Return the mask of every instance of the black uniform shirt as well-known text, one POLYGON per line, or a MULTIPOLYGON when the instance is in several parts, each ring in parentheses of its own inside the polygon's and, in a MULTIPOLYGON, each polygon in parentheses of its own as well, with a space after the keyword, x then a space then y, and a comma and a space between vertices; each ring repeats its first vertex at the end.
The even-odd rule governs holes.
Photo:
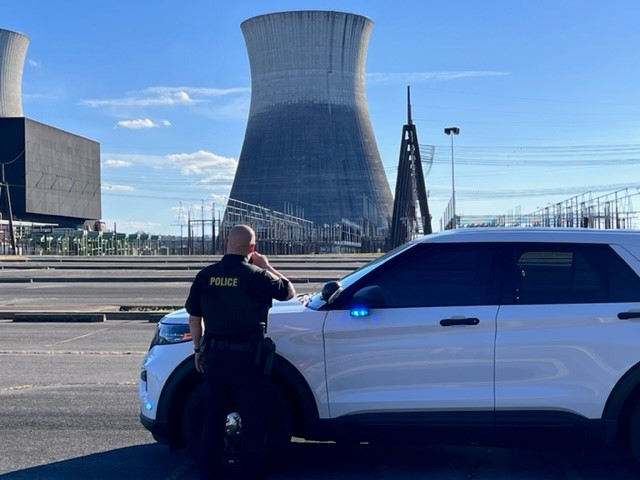
POLYGON ((227 254, 218 263, 207 266, 197 274, 184 307, 190 315, 204 317, 206 336, 211 337, 219 336, 252 339, 261 332, 262 324, 266 324, 268 311, 272 303, 272 299, 283 300, 288 297, 288 282, 255 265, 249 263, 244 256, 227 254))

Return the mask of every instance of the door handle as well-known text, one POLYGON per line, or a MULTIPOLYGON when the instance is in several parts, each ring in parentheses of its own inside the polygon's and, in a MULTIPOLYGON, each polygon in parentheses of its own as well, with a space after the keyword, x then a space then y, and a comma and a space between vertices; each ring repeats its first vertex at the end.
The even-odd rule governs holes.
POLYGON ((622 320, 624 320, 636 318, 640 318, 640 311, 629 311, 627 312, 622 312, 618 313, 617 317, 622 320))
POLYGON ((443 319, 440 321, 440 325, 443 326, 470 325, 476 325, 480 323, 480 319, 472 317, 470 318, 455 318, 443 319))

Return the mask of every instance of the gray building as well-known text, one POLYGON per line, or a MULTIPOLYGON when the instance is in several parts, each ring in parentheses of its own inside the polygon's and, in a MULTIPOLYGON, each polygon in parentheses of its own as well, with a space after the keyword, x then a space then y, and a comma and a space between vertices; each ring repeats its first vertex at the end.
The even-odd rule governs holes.
POLYGON ((358 221, 367 219, 370 224, 386 228, 390 222, 393 199, 376 143, 368 112, 365 94, 365 62, 372 21, 362 16, 332 11, 293 11, 256 16, 242 23, 241 28, 246 41, 251 71, 252 87, 250 111, 243 145, 230 196, 236 200, 302 216, 319 224, 332 224, 343 220, 358 221))
MULTIPOLYGON (((62 227, 74 228, 79 227, 88 221, 92 224, 96 220, 101 218, 101 202, 100 147, 99 143, 23 117, 0 118, 0 163, 4 163, 6 181, 10 186, 12 211, 15 218, 26 221, 50 223, 55 223, 62 227)), ((8 218, 7 203, 3 192, 0 208, 3 218, 8 218)))
MULTIPOLYGON (((94 141, 24 117, 22 108, 21 87, 23 67, 29 39, 22 34, 0 29, 0 161, 9 190, 13 216, 18 220, 47 223, 55 223, 62 227, 76 228, 101 218, 100 161, 100 144, 94 141)), ((9 217, 7 187, 0 187, 0 213, 5 220, 9 217)))

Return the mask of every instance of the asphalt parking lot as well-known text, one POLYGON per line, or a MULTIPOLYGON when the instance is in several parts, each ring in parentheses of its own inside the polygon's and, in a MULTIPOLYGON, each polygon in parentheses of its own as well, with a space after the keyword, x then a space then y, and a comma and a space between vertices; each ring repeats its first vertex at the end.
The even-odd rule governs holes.
MULTIPOLYGON (((184 451, 172 452, 155 442, 138 421, 137 386, 140 365, 156 325, 143 319, 121 318, 98 323, 66 323, 16 322, 0 318, 0 479, 91 479, 188 480, 197 478, 195 467, 184 451)), ((265 478, 273 480, 339 480, 344 479, 407 480, 413 479, 500 480, 512 479, 623 480, 640 478, 640 468, 621 451, 527 450, 475 447, 419 447, 403 441, 401 433, 393 446, 341 445, 293 440, 285 463, 265 478)), ((118 282, 50 281, 10 282, 9 278, 26 272, 1 270, 0 312, 25 308, 43 310, 112 308, 116 303, 166 304, 168 300, 180 302, 189 283, 163 279, 147 282, 118 282)), ((36 278, 40 273, 34 270, 28 274, 36 278)))

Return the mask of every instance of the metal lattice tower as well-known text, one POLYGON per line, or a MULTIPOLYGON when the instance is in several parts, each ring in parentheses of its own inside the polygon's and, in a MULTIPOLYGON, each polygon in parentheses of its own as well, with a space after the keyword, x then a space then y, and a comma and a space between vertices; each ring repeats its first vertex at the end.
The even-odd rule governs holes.
POLYGON ((401 245, 411 239, 417 234, 432 234, 431 217, 429 208, 416 127, 412 120, 410 97, 410 91, 408 87, 407 94, 408 122, 403 126, 393 209, 393 213, 389 243, 391 248, 401 245))

